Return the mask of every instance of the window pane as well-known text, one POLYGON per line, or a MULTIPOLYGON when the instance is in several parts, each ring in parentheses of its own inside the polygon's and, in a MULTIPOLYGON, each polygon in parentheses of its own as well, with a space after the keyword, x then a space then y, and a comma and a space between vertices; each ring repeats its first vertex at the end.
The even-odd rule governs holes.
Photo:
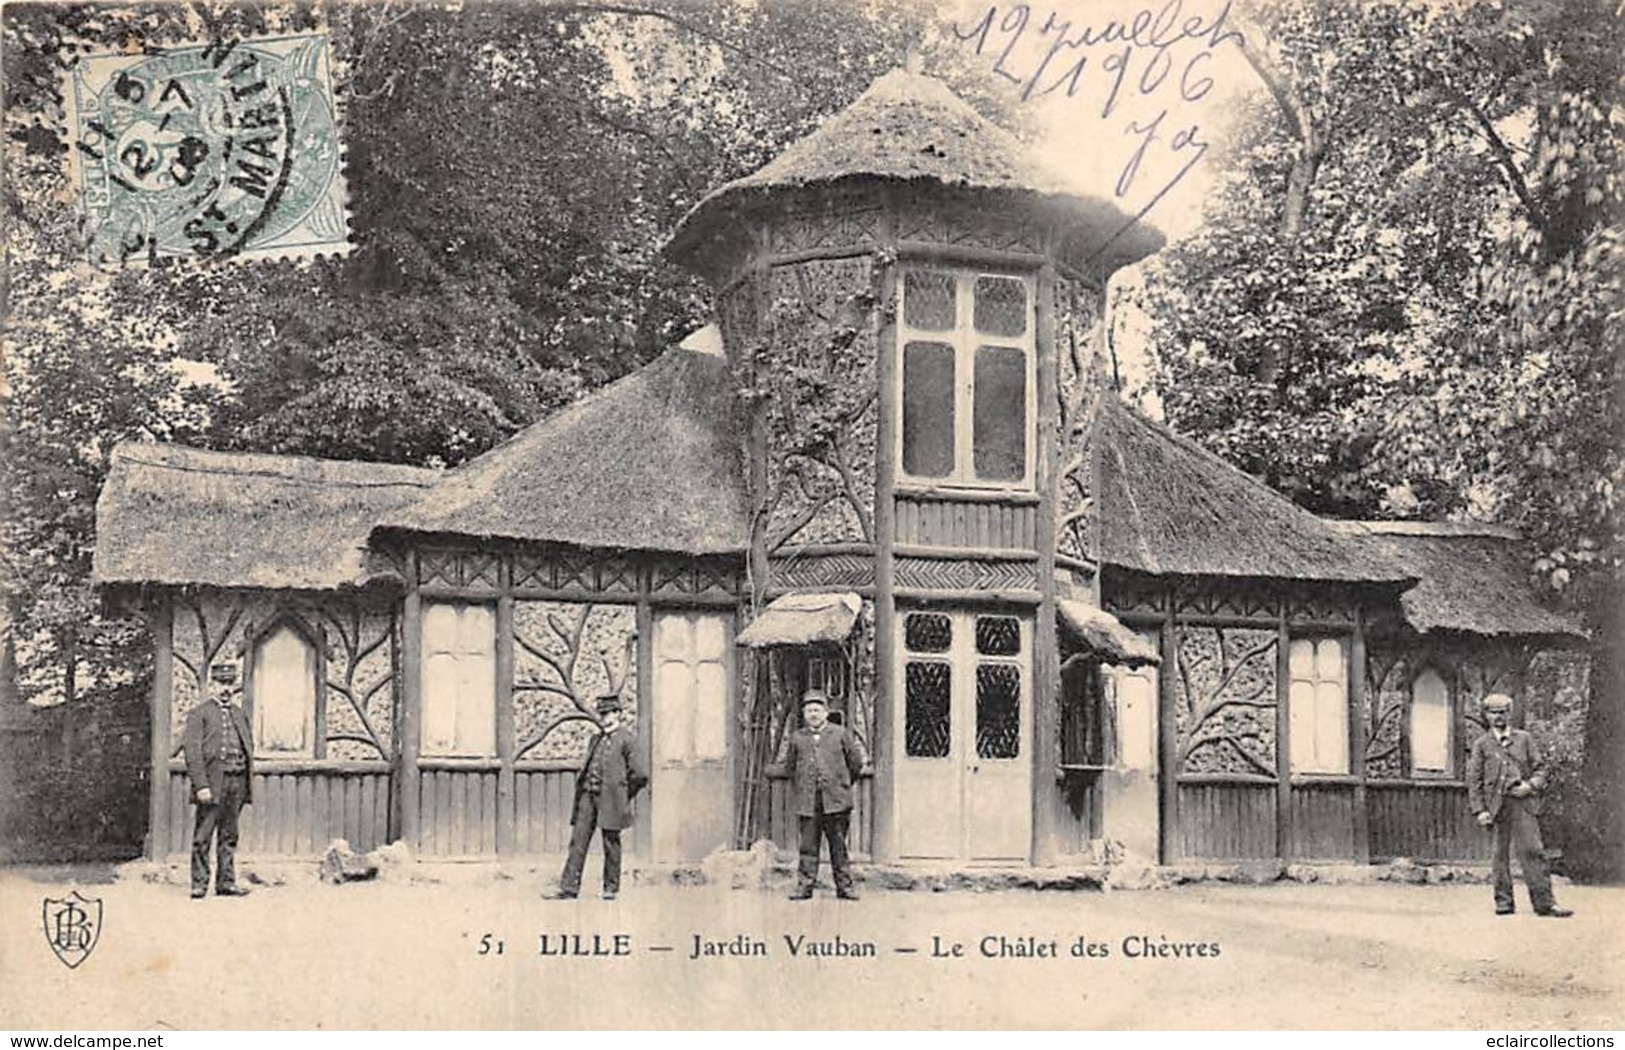
POLYGON ((1293 772, 1320 772, 1315 736, 1315 691, 1312 682, 1293 681, 1289 694, 1289 716, 1291 764, 1293 772))
POLYGON ((909 758, 942 758, 948 755, 951 732, 950 711, 951 673, 948 664, 935 662, 908 662, 905 669, 906 694, 905 701, 905 751, 909 758))
POLYGON ((494 610, 489 606, 434 603, 425 606, 423 621, 422 696, 423 716, 421 741, 424 753, 487 756, 495 754, 495 705, 494 610))
POLYGON ((1316 646, 1316 674, 1322 680, 1343 680, 1344 666, 1341 642, 1336 639, 1321 639, 1316 646))
POLYGON ((656 758, 666 761, 682 761, 687 759, 692 748, 694 715, 691 695, 694 677, 688 664, 680 661, 663 661, 655 668, 653 721, 656 728, 654 736, 656 758))
POLYGON ((1156 738, 1154 729, 1157 697, 1153 675, 1155 671, 1138 671, 1125 673, 1120 671, 1117 678, 1116 708, 1119 737, 1118 762, 1129 768, 1151 771, 1156 768, 1156 738))
POLYGON ((1441 676, 1432 670, 1426 670, 1413 682, 1410 728, 1410 744, 1413 770, 1419 772, 1444 773, 1449 772, 1449 699, 1447 687, 1441 676))
POLYGON ((953 472, 955 443, 954 352, 951 346, 939 343, 911 342, 905 346, 903 376, 903 469, 906 474, 917 477, 946 477, 953 472))
POLYGON ((1296 680, 1308 680, 1313 677, 1314 661, 1314 644, 1312 640, 1295 639, 1290 642, 1289 649, 1290 676, 1296 680))
POLYGON ((976 350, 974 372, 973 442, 975 474, 980 479, 1005 481, 1023 479, 1026 469, 1026 356, 1024 350, 1008 347, 982 346, 976 350))
POLYGON ((935 613, 910 613, 905 618, 905 645, 910 651, 924 653, 946 652, 951 644, 952 632, 952 622, 948 616, 935 613))
POLYGON ((725 667, 719 662, 709 661, 700 664, 695 668, 694 685, 694 758, 700 760, 717 760, 727 757, 727 731, 726 706, 727 700, 725 667))
POLYGON ((422 747, 426 754, 444 754, 454 752, 456 739, 458 676, 457 658, 451 653, 426 651, 423 667, 423 704, 422 747))
POLYGON ((979 277, 975 285, 974 309, 976 330, 985 334, 1001 336, 1021 336, 1027 329, 1027 304, 1025 283, 1019 279, 1003 277, 979 277))
POLYGON ((313 747, 312 733, 315 703, 315 655, 309 644, 296 632, 286 625, 276 629, 260 643, 254 669, 254 733, 256 750, 262 753, 311 754, 313 747))
POLYGON ((495 722, 494 661, 480 653, 465 653, 458 659, 461 673, 459 686, 456 752, 463 755, 488 756, 495 754, 495 722))
POLYGON ((655 660, 667 659, 687 661, 692 658, 693 648, 692 633, 688 619, 681 615, 665 615, 657 619, 655 629, 655 660))
POLYGON ((956 324, 956 300, 955 279, 952 274, 914 271, 905 274, 905 324, 914 328, 936 331, 952 330, 956 324))
POLYGON ((975 631, 977 652, 984 655, 1017 655, 1021 649, 1020 624, 1018 618, 1002 616, 983 616, 977 618, 975 631))
POLYGON ((978 664, 976 671, 976 749, 979 758, 996 759, 1011 759, 1019 756, 1021 676, 1019 668, 1010 664, 978 664))
POLYGON ((1324 680, 1316 686, 1316 750, 1321 772, 1342 774, 1348 772, 1348 716, 1345 692, 1341 680, 1329 682, 1324 680))
POLYGON ((719 661, 723 659, 728 647, 725 618, 717 615, 701 615, 694 620, 694 660, 719 661))

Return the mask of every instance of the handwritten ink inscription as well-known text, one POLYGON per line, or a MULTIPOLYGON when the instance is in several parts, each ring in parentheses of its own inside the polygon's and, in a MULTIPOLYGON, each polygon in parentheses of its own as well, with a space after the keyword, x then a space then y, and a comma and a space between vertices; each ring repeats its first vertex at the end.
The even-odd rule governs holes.
POLYGON ((1023 101, 1064 93, 1065 98, 1104 93, 1098 116, 1110 121, 1131 97, 1144 102, 1143 114, 1123 121, 1123 132, 1129 139, 1128 154, 1114 185, 1117 198, 1133 193, 1141 174, 1169 158, 1182 164, 1138 214, 1143 215, 1187 175, 1208 148, 1200 124, 1177 112, 1200 102, 1214 90, 1212 64, 1216 50, 1226 43, 1242 43, 1242 33, 1227 26, 1231 2, 1209 15, 1187 13, 1182 0, 1168 0, 1159 8, 1144 7, 1125 19, 1082 24, 1053 10, 1041 15, 1030 4, 992 5, 968 26, 952 25, 954 35, 979 55, 995 56, 992 72, 1018 86, 1023 101), (1158 149, 1167 155, 1152 157, 1158 149))

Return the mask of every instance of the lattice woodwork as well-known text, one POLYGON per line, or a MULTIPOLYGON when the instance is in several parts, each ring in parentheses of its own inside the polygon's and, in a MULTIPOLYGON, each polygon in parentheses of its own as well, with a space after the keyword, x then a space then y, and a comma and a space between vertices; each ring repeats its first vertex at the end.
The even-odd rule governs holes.
POLYGON ((908 557, 897 557, 894 563, 895 586, 902 588, 953 590, 1036 590, 1038 586, 1036 564, 1029 562, 988 562, 969 559, 932 559, 908 557))
POLYGON ((874 586, 875 580, 873 556, 857 554, 809 555, 795 558, 772 559, 770 563, 773 587, 784 590, 803 589, 857 588, 874 586))
POLYGON ((636 610, 632 606, 544 601, 517 601, 514 610, 514 660, 513 705, 518 758, 582 760, 596 730, 595 699, 607 693, 620 694, 624 709, 635 717, 638 703, 636 610))
POLYGON ((910 202, 899 212, 897 234, 900 240, 989 249, 1041 255, 1046 251, 1044 230, 1041 224, 1012 215, 1002 210, 968 206, 947 206, 939 201, 910 202))
POLYGON ((824 248, 849 248, 874 246, 878 241, 883 210, 877 206, 864 207, 835 204, 827 207, 784 215, 774 219, 769 230, 769 240, 772 251, 778 255, 824 248))
POLYGON ((1182 773, 1230 773, 1274 776, 1277 691, 1276 658, 1277 638, 1275 630, 1183 626, 1179 631, 1176 687, 1177 769, 1182 773))
POLYGON ((1281 603, 1278 595, 1265 584, 1230 585, 1201 582, 1187 582, 1176 586, 1174 596, 1175 614, 1181 617, 1203 617, 1233 619, 1251 619, 1273 623, 1278 617, 1281 603))
POLYGON ((419 554, 419 580, 420 584, 449 586, 461 589, 495 592, 499 585, 500 555, 470 549, 446 550, 422 549, 419 554))
POLYGON ((1307 622, 1337 624, 1352 624, 1356 621, 1357 599, 1344 588, 1334 584, 1328 584, 1314 589, 1294 588, 1288 599, 1287 614, 1290 622, 1307 622))
POLYGON ((672 560, 658 562, 652 567, 650 580, 652 593, 656 595, 713 596, 718 597, 736 595, 740 587, 740 573, 736 568, 714 561, 690 561, 672 560))

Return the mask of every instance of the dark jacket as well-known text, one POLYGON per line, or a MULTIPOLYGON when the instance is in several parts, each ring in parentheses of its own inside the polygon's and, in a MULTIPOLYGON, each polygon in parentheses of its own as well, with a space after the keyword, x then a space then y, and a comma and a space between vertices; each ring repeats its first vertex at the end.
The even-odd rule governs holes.
MULTIPOLYGON (((590 746, 584 763, 575 783, 576 800, 587 790, 588 779, 587 772, 600 748, 604 749, 601 787, 597 813, 597 827, 607 830, 623 830, 632 822, 631 800, 650 782, 638 752, 635 738, 623 725, 609 733, 600 733, 590 746)), ((575 806, 572 806, 571 823, 575 822, 575 806)))
POLYGON ((1532 737, 1524 730, 1512 729, 1506 747, 1502 747, 1493 730, 1484 732, 1474 743, 1467 764, 1466 776, 1470 807, 1474 814, 1489 812, 1493 818, 1499 815, 1508 791, 1521 780, 1528 781, 1537 793, 1523 799, 1531 811, 1538 811, 1538 792, 1544 789, 1547 776, 1546 766, 1532 737))
MULTIPOLYGON (((197 800, 197 792, 204 787, 210 788, 215 800, 222 798, 224 777, 220 755, 223 733, 227 727, 219 705, 215 700, 205 699, 198 702, 187 715, 182 737, 183 754, 191 786, 193 802, 197 800)), ((245 804, 251 801, 254 751, 252 733, 241 708, 234 704, 230 707, 231 721, 239 735, 246 767, 246 781, 243 798, 245 804)))
POLYGON ((782 747, 777 761, 768 767, 767 773, 770 778, 792 780, 793 802, 797 816, 810 817, 819 815, 815 805, 821 770, 823 775, 822 812, 839 813, 849 811, 853 805, 853 781, 869 774, 867 756, 861 742, 847 727, 829 723, 817 734, 802 726, 790 734, 782 747))

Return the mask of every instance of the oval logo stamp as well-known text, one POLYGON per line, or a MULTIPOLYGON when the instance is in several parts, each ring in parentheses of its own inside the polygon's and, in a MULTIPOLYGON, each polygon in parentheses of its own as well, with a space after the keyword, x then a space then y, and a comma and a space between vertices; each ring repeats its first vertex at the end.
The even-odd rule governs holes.
POLYGON ((331 79, 329 39, 323 32, 84 56, 69 73, 67 100, 75 179, 86 220, 92 262, 149 264, 162 259, 257 259, 343 253, 350 247, 342 151, 331 79))

